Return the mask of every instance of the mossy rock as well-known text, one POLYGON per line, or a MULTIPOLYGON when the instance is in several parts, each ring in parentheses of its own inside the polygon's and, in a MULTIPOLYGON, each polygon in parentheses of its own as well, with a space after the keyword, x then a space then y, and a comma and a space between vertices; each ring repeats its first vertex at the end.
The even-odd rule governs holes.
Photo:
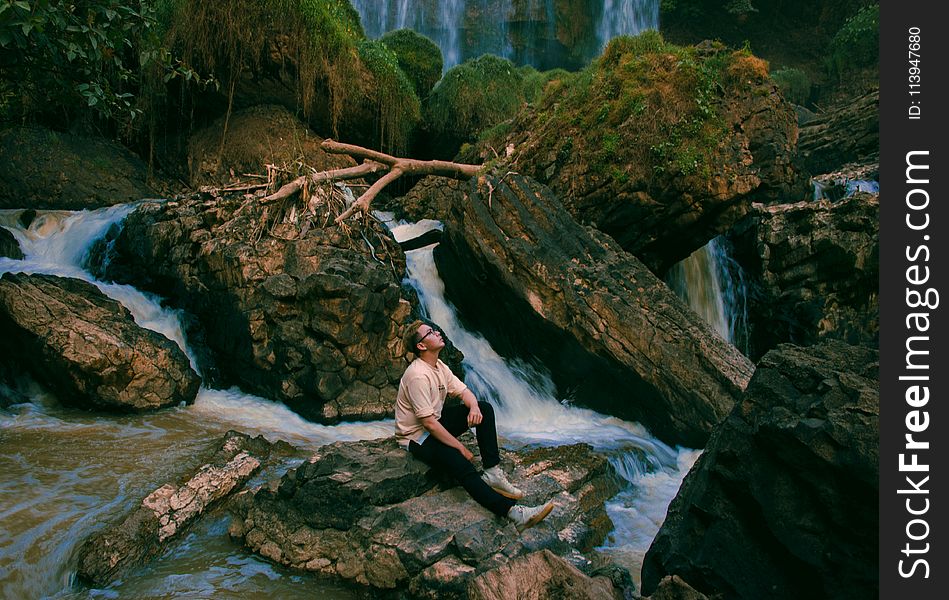
POLYGON ((402 29, 385 34, 380 41, 394 53, 398 61, 398 65, 412 83, 419 98, 426 98, 442 75, 443 59, 441 51, 437 45, 427 37, 408 29, 402 29))
POLYGON ((353 134, 360 131, 359 142, 391 152, 400 153, 406 150, 410 134, 421 119, 421 105, 412 83, 400 67, 397 55, 379 40, 364 40, 358 43, 358 55, 367 75, 362 80, 361 108, 346 123, 353 134))

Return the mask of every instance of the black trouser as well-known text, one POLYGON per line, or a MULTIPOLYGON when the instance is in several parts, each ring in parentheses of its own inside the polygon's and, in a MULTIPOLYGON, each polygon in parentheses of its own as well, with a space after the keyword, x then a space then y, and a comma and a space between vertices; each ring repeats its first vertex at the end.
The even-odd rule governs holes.
MULTIPOLYGON (((516 502, 498 493, 485 483, 472 463, 466 459, 458 450, 442 443, 430 434, 420 445, 413 441, 408 444, 411 454, 438 471, 451 476, 458 480, 473 499, 500 517, 505 515, 516 502)), ((476 427, 476 435, 483 465, 486 470, 500 463, 494 411, 489 403, 480 401, 479 406, 484 419, 476 427)), ((467 417, 468 409, 463 405, 444 407, 439 423, 452 435, 457 437, 468 429, 467 417)))

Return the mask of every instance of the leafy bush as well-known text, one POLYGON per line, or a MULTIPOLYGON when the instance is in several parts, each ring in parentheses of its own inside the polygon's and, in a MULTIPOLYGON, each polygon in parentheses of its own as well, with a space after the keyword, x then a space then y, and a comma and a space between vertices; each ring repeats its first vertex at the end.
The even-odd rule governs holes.
POLYGON ((478 58, 467 61, 449 70, 433 90, 428 100, 427 111, 428 122, 437 135, 445 136, 460 143, 474 141, 480 132, 514 116, 524 103, 522 87, 523 77, 510 61, 491 55, 484 55, 478 58))
POLYGON ((790 102, 801 105, 805 104, 810 97, 811 85, 810 79, 805 72, 796 68, 786 67, 770 73, 772 78, 778 86, 785 98, 790 102))
POLYGON ((426 98, 434 86, 442 76, 443 60, 439 47, 432 41, 426 37, 411 30, 402 29, 385 34, 380 40, 397 56, 399 66, 412 83, 419 98, 426 98))
POLYGON ((830 44, 830 56, 828 60, 828 71, 839 76, 848 71, 877 64, 879 59, 879 4, 871 4, 859 10, 856 14, 849 18, 835 35, 830 44))

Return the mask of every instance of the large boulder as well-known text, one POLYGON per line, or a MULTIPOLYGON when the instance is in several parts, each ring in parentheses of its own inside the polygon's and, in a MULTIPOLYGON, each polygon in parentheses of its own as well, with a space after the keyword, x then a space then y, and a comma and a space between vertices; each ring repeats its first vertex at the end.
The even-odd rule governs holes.
POLYGON ((346 201, 336 187, 314 189, 308 205, 292 201, 284 206, 265 205, 255 196, 192 197, 173 202, 144 204, 129 216, 120 232, 112 234, 108 253, 95 260, 100 275, 155 292, 196 317, 187 331, 206 379, 214 385, 237 385, 249 392, 284 403, 308 419, 324 422, 384 417, 393 411, 396 386, 406 366, 399 330, 411 314, 411 304, 403 298, 400 286, 405 270, 404 255, 386 230, 373 219, 334 226, 333 219, 346 201))
POLYGON ((195 132, 189 139, 187 160, 190 183, 196 187, 203 185, 223 185, 248 173, 259 173, 266 165, 287 166, 299 162, 318 171, 354 166, 355 162, 347 156, 326 154, 319 146, 323 140, 311 131, 293 114, 284 107, 275 105, 262 105, 236 111, 195 132))
POLYGON ((24 258, 23 252, 20 248, 19 243, 10 231, 4 227, 0 227, 0 257, 4 257, 16 259, 20 259, 24 258))
POLYGON ((535 358, 548 368, 562 395, 605 412, 641 422, 664 441, 701 448, 717 424, 724 419, 751 376, 753 365, 734 347, 713 331, 643 264, 602 232, 576 223, 549 189, 526 177, 508 175, 501 180, 489 176, 465 182, 433 178, 420 182, 411 195, 432 198, 430 202, 450 207, 443 241, 434 252, 449 298, 501 354, 535 358))
POLYGON ((659 274, 743 217, 753 200, 770 200, 806 190, 806 183, 793 168, 792 159, 798 133, 795 113, 769 78, 766 62, 742 51, 730 52, 714 44, 685 48, 665 44, 655 31, 632 38, 616 38, 588 70, 549 87, 542 100, 482 143, 477 157, 501 163, 504 169, 528 175, 551 187, 578 221, 598 227, 659 274))
POLYGON ((189 529, 197 519, 240 489, 271 455, 285 454, 290 447, 283 442, 275 448, 261 436, 254 438, 231 430, 223 438, 209 460, 181 484, 167 483, 156 489, 141 501, 139 506, 118 523, 111 524, 88 538, 79 549, 77 574, 80 580, 98 587, 104 587, 134 568, 139 567, 162 552, 189 529))
POLYGON ((848 163, 875 163, 879 161, 879 88, 877 87, 854 98, 849 98, 823 112, 816 118, 801 128, 798 147, 805 168, 814 175, 833 172, 848 163))
POLYGON ((877 194, 857 193, 838 202, 822 201, 769 205, 755 204, 749 219, 740 225, 732 234, 737 259, 745 268, 750 289, 748 308, 750 327, 750 354, 754 359, 783 341, 807 346, 824 339, 838 339, 853 344, 877 346, 879 338, 879 198, 877 194))
POLYGON ((470 600, 507 600, 514 598, 521 600, 546 600, 552 598, 560 598, 576 600, 617 600, 623 597, 608 578, 600 577, 593 578, 583 573, 564 559, 546 549, 514 559, 509 563, 475 577, 467 586, 467 595, 470 600))
POLYGON ((4 340, 0 353, 3 359, 26 369, 56 393, 60 400, 89 408, 143 411, 193 401, 201 382, 183 351, 173 342, 156 332, 139 327, 125 307, 106 296, 92 284, 76 279, 51 276, 6 273, 0 279, 0 334, 4 340))
POLYGON ((146 182, 147 168, 144 162, 128 150, 108 140, 56 132, 38 127, 19 127, 0 132, 0 208, 68 209, 72 210, 91 209, 158 196, 146 182))
POLYGON ((583 445, 502 453, 502 466, 526 493, 525 503, 540 503, 551 497, 556 507, 545 521, 519 535, 509 520, 496 517, 469 497, 463 489, 448 482, 437 483, 424 464, 411 458, 392 438, 361 442, 338 442, 322 448, 304 464, 238 504, 230 533, 262 556, 291 568, 325 574, 380 590, 407 589, 416 597, 464 597, 472 579, 529 552, 548 549, 559 555, 593 551, 613 528, 603 504, 619 490, 618 477, 607 459, 583 445))
POLYGON ((663 576, 675 574, 709 597, 786 599, 807 597, 862 599, 878 596, 878 532, 879 418, 878 351, 835 342, 805 348, 783 345, 767 354, 760 363, 746 393, 687 476, 645 558, 642 577, 644 593, 651 593, 663 576))

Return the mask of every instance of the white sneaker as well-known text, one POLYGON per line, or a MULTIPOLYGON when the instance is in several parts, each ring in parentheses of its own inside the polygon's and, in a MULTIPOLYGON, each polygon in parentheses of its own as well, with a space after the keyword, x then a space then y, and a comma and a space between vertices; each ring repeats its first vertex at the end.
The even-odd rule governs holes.
POLYGON ((489 469, 486 469, 482 478, 483 481, 497 492, 505 497, 516 500, 524 497, 524 492, 519 489, 509 482, 499 465, 497 465, 489 469))
POLYGON ((513 521, 518 531, 521 532, 537 524, 549 515, 553 508, 553 503, 549 501, 541 506, 530 507, 517 505, 513 506, 509 511, 507 517, 513 521))

